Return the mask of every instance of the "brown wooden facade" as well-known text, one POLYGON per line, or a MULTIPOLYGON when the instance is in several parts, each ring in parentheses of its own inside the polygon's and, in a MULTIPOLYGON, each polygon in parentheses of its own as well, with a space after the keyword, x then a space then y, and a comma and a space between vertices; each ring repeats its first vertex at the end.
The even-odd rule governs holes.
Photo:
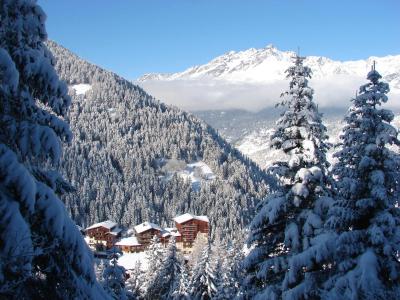
POLYGON ((143 252, 145 250, 145 246, 143 245, 118 245, 118 246, 121 250, 122 251, 126 253, 134 253, 143 252))
POLYGON ((145 246, 148 246, 150 243, 152 238, 156 235, 161 239, 161 231, 157 229, 153 228, 151 228, 147 230, 139 233, 136 232, 136 237, 139 243, 145 246))
POLYGON ((111 232, 111 229, 101 226, 89 229, 86 230, 86 235, 90 238, 94 240, 99 242, 99 244, 103 244, 103 241, 106 245, 106 248, 111 248, 119 237, 120 235, 119 233, 117 234, 111 232))
POLYGON ((181 234, 181 236, 179 242, 182 242, 184 248, 192 247, 193 243, 194 242, 196 238, 198 233, 202 233, 208 235, 209 230, 209 226, 208 222, 194 218, 182 223, 179 223, 175 222, 176 227, 177 229, 181 234))

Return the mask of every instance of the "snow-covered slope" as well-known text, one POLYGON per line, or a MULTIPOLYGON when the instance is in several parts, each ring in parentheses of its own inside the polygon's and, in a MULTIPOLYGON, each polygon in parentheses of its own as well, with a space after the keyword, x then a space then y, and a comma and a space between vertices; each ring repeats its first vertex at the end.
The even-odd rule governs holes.
POLYGON ((92 86, 89 84, 74 84, 76 85, 71 85, 70 88, 74 90, 77 96, 78 95, 83 95, 87 92, 92 89, 92 86))
MULTIPOLYGON (((192 67, 182 72, 170 74, 147 74, 139 78, 137 82, 157 97, 167 102, 189 110, 234 109, 258 110, 275 105, 282 91, 287 87, 285 71, 290 64, 295 53, 290 51, 282 51, 271 45, 261 49, 250 49, 238 52, 232 51, 218 57, 206 64, 192 67)), ((384 80, 390 84, 391 90, 391 95, 400 100, 400 55, 391 55, 383 57, 370 57, 366 59, 353 61, 336 61, 326 57, 318 56, 308 56, 304 62, 314 71, 311 86, 315 88, 316 100, 319 105, 341 107, 347 106, 346 101, 354 95, 358 86, 364 82, 366 75, 374 61, 384 80)), ((394 101, 391 105, 398 105, 394 101)))
MULTIPOLYGON (((242 153, 246 155, 258 164, 264 169, 270 166, 275 160, 284 160, 285 158, 283 153, 280 150, 270 149, 270 138, 273 132, 272 126, 265 126, 250 133, 240 140, 236 141, 236 146, 242 153)), ((327 127, 330 138, 329 142, 336 145, 339 140, 339 135, 343 124, 341 119, 334 118, 324 119, 324 122, 327 127)), ((333 162, 332 154, 334 149, 331 149, 328 153, 328 161, 333 162)))
MULTIPOLYGON (((280 151, 270 148, 270 138, 273 131, 271 123, 258 129, 257 129, 246 135, 241 139, 236 141, 235 145, 242 153, 246 155, 254 161, 261 167, 264 169, 268 168, 275 160, 285 160, 284 154, 280 151)), ((344 125, 343 118, 329 116, 324 118, 324 122, 328 130, 329 141, 332 145, 336 145, 340 141, 339 136, 344 125)), ((333 164, 335 161, 332 155, 337 150, 333 147, 327 153, 328 160, 333 164)), ((400 115, 397 115, 393 121, 393 125, 398 128, 400 128, 400 115)))
POLYGON ((201 184, 212 180, 216 179, 216 176, 209 166, 205 162, 201 161, 194 162, 190 163, 186 163, 185 161, 174 159, 168 159, 164 158, 157 161, 160 166, 159 171, 160 173, 159 178, 168 181, 172 179, 175 174, 186 182, 190 182, 193 190, 199 191, 201 187, 201 184))

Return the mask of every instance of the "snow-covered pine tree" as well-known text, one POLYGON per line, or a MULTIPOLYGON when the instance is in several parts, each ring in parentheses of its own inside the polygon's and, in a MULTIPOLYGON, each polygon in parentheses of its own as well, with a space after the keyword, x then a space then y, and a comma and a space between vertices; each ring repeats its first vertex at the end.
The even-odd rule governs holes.
POLYGON ((171 299, 174 292, 176 290, 179 288, 180 275, 182 267, 182 263, 181 259, 178 255, 175 240, 172 236, 166 253, 159 271, 156 275, 153 281, 148 289, 147 294, 151 296, 152 299, 171 299))
POLYGON ((381 108, 382 104, 388 101, 389 84, 380 81, 381 75, 373 67, 366 77, 370 82, 360 87, 359 93, 356 97, 345 118, 346 123, 341 136, 341 148, 335 155, 339 161, 332 170, 336 180, 338 198, 330 210, 327 224, 340 234, 337 240, 335 273, 326 285, 328 290, 326 297, 332 299, 400 299, 400 264, 398 256, 400 249, 400 213, 399 208, 400 158, 398 150, 400 143, 397 130, 390 123, 395 115, 389 110, 381 108))
MULTIPOLYGON (((277 123, 277 128, 271 138, 272 146, 283 151, 288 157, 288 161, 277 161, 269 171, 277 177, 276 191, 267 196, 260 205, 259 211, 250 225, 250 232, 247 244, 252 249, 243 262, 247 275, 244 283, 250 297, 262 299, 277 299, 283 297, 291 297, 290 290, 298 285, 302 285, 301 293, 305 295, 312 295, 309 284, 314 281, 314 276, 304 275, 304 268, 299 268, 294 264, 299 262, 296 256, 315 244, 314 237, 322 231, 324 214, 330 202, 329 179, 327 175, 327 169, 329 165, 326 159, 327 143, 326 127, 322 123, 321 116, 316 105, 313 100, 313 89, 308 86, 308 78, 311 78, 311 69, 303 65, 304 57, 294 56, 294 65, 287 69, 287 76, 290 80, 289 90, 282 94, 283 99, 279 104, 285 109, 277 123), (296 268, 298 272, 285 274, 289 269, 293 270, 296 268)), ((315 252, 313 257, 308 257, 306 261, 301 262, 307 264, 307 270, 314 270, 320 268, 315 252)))
POLYGON ((118 300, 126 300, 128 299, 125 287, 125 279, 126 281, 125 275, 126 271, 124 267, 118 265, 118 259, 121 253, 116 247, 114 247, 107 251, 110 255, 111 259, 109 263, 105 268, 103 274, 103 285, 105 290, 113 299, 118 300))
POLYGON ((233 241, 229 246, 225 245, 218 255, 221 259, 221 263, 220 272, 216 272, 219 278, 218 283, 218 290, 214 298, 217 299, 233 299, 241 293, 241 281, 244 276, 243 272, 242 263, 244 257, 243 248, 243 239, 241 242, 237 241, 233 241))
POLYGON ((216 279, 216 275, 214 271, 214 266, 212 265, 211 252, 211 247, 209 243, 203 250, 200 258, 197 262, 193 269, 193 270, 190 282, 190 294, 189 299, 201 300, 212 299, 217 291, 216 279))
POLYGON ((62 193, 68 185, 52 168, 59 163, 62 150, 61 141, 71 141, 71 134, 68 124, 62 119, 68 109, 70 102, 65 84, 60 81, 54 70, 52 56, 43 43, 47 37, 44 23, 46 18, 43 12, 34 0, 2 0, 0 6, 0 176, 0 297, 22 299, 62 298, 73 299, 105 299, 107 296, 96 280, 93 268, 93 259, 76 225, 69 217, 62 202, 57 195, 62 193))
POLYGON ((126 289, 131 297, 131 298, 136 299, 142 299, 143 297, 143 287, 145 278, 145 273, 142 269, 142 265, 140 261, 138 261, 135 265, 133 269, 129 274, 130 276, 126 282, 126 289))
POLYGON ((209 243, 209 241, 207 237, 203 235, 197 235, 197 236, 192 246, 192 251, 190 255, 189 262, 189 263, 191 266, 191 268, 195 268, 194 267, 201 258, 202 255, 205 247, 207 247, 209 243))
POLYGON ((108 260, 99 259, 95 259, 95 263, 94 266, 96 278, 99 283, 102 284, 103 280, 103 274, 105 269, 108 264, 108 260))
POLYGON ((188 264, 182 264, 181 268, 181 272, 179 278, 179 282, 177 287, 171 296, 171 299, 176 300, 185 300, 190 299, 189 296, 189 286, 190 282, 189 273, 189 269, 188 264))
POLYGON ((146 271, 143 289, 146 299, 155 299, 155 295, 152 294, 156 291, 152 287, 155 283, 155 279, 156 279, 161 269, 165 254, 165 250, 160 241, 159 237, 156 235, 154 235, 146 252, 147 267, 147 271, 146 271))

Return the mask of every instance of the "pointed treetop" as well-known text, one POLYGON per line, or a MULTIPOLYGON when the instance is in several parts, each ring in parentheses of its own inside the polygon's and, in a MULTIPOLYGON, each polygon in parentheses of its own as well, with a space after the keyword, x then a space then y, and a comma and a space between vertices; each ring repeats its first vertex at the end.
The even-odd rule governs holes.
POLYGON ((300 56, 300 47, 298 47, 298 49, 297 53, 293 56, 292 57, 293 60, 296 65, 301 65, 303 61, 304 61, 306 57, 304 57, 300 56))
POLYGON ((371 67, 371 71, 368 73, 367 78, 369 80, 374 84, 377 84, 378 82, 382 77, 376 70, 376 61, 374 60, 372 65, 371 67))

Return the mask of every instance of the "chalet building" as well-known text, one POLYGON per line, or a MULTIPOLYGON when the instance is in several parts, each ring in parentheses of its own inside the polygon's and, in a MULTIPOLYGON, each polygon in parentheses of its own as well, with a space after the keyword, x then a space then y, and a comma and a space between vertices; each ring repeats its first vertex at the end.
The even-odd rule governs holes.
POLYGON ((192 250, 193 244, 196 239, 198 235, 202 235, 204 238, 208 239, 209 227, 209 220, 207 216, 197 216, 187 213, 174 218, 175 223, 177 231, 181 234, 181 238, 177 242, 177 248, 183 250, 186 252, 191 252, 192 250))
POLYGON ((176 242, 176 243, 180 243, 182 238, 182 237, 181 233, 176 229, 178 228, 164 228, 162 232, 161 231, 161 236, 160 240, 164 245, 166 247, 171 237, 174 237, 176 242))
POLYGON ((85 231, 87 238, 88 245, 93 249, 97 250, 104 247, 108 249, 112 247, 121 234, 121 228, 119 228, 118 224, 112 221, 108 220, 103 222, 97 223, 85 229, 85 231))
POLYGON ((135 236, 131 236, 131 237, 124 238, 119 241, 120 242, 115 243, 116 246, 120 248, 122 252, 127 253, 134 253, 141 252, 145 250, 145 246, 139 243, 136 237, 135 236))
POLYGON ((150 243, 151 239, 156 235, 161 239, 162 234, 162 230, 161 227, 153 223, 149 222, 145 222, 143 223, 138 225, 134 227, 135 235, 137 239, 140 244, 145 246, 146 248, 150 243))

